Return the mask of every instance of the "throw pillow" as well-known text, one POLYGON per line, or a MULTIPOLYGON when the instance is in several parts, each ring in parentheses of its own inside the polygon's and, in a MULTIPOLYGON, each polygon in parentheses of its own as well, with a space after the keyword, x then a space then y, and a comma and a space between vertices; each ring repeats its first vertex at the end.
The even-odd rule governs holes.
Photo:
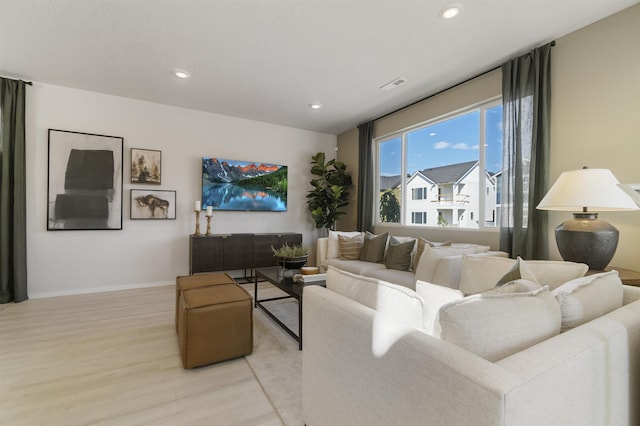
POLYGON ((465 296, 458 290, 418 280, 416 283, 416 293, 421 296, 424 302, 424 331, 435 337, 440 337, 439 312, 440 308, 446 304, 463 298, 465 296))
POLYGON ((380 263, 384 260, 384 255, 388 237, 388 232, 380 235, 375 235, 371 233, 367 232, 364 237, 364 241, 360 253, 360 260, 369 262, 380 263))
POLYGON ((340 252, 340 256, 339 254, 341 260, 359 260, 360 256, 360 251, 363 244, 363 237, 362 235, 351 237, 344 236, 342 235, 338 235, 339 244, 340 252))
POLYGON ((537 279, 533 273, 523 260, 522 258, 518 256, 515 264, 511 267, 509 271, 497 281, 496 286, 501 286, 516 280, 522 279, 538 283, 537 279))
POLYGON ((452 241, 440 242, 433 242, 425 239, 420 236, 417 240, 416 252, 414 258, 412 269, 415 271, 416 270, 421 256, 424 250, 425 246, 433 247, 442 246, 452 246, 452 241))
POLYGON ((462 262, 460 284, 459 288, 464 294, 469 295, 486 291, 495 287, 497 282, 511 269, 516 262, 514 259, 492 256, 487 256, 475 255, 477 256, 463 255, 462 262))
POLYGON ((492 362, 497 361, 559 334, 561 325, 560 307, 546 286, 536 290, 525 292, 505 292, 502 288, 496 293, 486 293, 466 297, 443 306, 439 313, 442 340, 450 342, 492 362))
POLYGON ((586 276, 572 280, 555 289, 552 293, 559 303, 562 314, 562 331, 568 330, 606 314, 622 306, 623 300, 623 287, 617 271, 613 271, 586 276))
POLYGON ((367 306, 394 320, 420 330, 423 328, 423 317, 424 301, 415 292, 405 287, 343 271, 329 265, 326 275, 326 288, 367 306))
POLYGON ((436 275, 440 261, 442 258, 454 256, 459 256, 465 254, 472 254, 475 252, 475 248, 459 248, 443 246, 432 247, 425 245, 424 249, 415 271, 416 275, 416 279, 437 284, 449 286, 456 283, 451 283, 435 282, 434 278, 436 275))
POLYGON ((403 242, 399 242, 395 237, 390 237, 389 243, 384 263, 387 269, 394 269, 404 271, 409 271, 411 264, 411 255, 415 244, 415 240, 403 242))
POLYGON ((351 237, 362 235, 364 233, 357 231, 329 231, 328 241, 327 248, 326 259, 337 259, 340 257, 339 242, 338 236, 341 235, 351 237))
POLYGON ((536 276, 538 282, 543 285, 548 285, 552 290, 571 280, 582 277, 587 273, 589 267, 585 264, 567 261, 537 260, 526 260, 524 262, 536 276))
POLYGON ((417 243, 417 238, 413 237, 403 236, 389 236, 396 240, 396 242, 404 243, 405 242, 413 241, 414 243, 413 249, 411 255, 411 265, 409 271, 413 270, 414 261, 416 253, 417 243))

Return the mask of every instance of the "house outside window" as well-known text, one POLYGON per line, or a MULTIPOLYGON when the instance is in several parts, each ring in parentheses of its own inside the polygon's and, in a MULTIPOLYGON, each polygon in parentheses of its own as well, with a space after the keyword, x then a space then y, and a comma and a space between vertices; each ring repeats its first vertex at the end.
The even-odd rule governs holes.
MULTIPOLYGON (((391 191, 396 195, 398 212, 396 223, 412 225, 465 228, 473 229, 498 227, 502 154, 502 102, 498 99, 445 116, 375 140, 376 146, 376 165, 378 172, 378 184, 381 198, 384 191, 391 191)), ((379 214, 378 223, 390 223, 379 214)), ((379 202, 378 211, 383 207, 379 202)))

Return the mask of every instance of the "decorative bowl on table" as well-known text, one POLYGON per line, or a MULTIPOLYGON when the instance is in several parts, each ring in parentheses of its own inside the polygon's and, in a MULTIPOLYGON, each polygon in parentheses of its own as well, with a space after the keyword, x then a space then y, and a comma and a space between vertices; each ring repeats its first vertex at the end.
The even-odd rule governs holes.
POLYGON ((285 258, 279 257, 277 259, 277 264, 287 270, 294 269, 301 269, 306 263, 308 259, 308 255, 301 256, 289 257, 285 258))

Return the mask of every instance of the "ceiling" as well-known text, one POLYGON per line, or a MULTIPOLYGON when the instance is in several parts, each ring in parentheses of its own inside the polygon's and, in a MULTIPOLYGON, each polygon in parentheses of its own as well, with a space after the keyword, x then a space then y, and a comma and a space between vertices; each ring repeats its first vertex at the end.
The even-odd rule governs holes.
POLYGON ((428 0, 155 0, 0 0, 0 75, 194 109, 333 134, 338 134, 497 66, 512 57, 585 26, 639 2, 636 0, 453 0, 463 6, 463 13, 451 20, 440 19, 439 12, 453 2, 428 0), (379 89, 399 76, 408 82, 389 91, 379 89), (171 73, 176 68, 187 70, 192 78, 180 80, 171 73), (308 107, 314 101, 323 105, 316 111, 308 107))

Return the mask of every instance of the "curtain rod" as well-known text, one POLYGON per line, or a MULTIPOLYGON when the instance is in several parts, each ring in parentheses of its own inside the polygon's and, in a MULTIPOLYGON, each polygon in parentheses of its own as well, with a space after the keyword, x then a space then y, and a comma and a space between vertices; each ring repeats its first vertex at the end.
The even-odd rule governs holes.
MULTIPOLYGON (((409 104, 387 113, 372 120, 374 122, 396 113, 429 99, 449 90, 464 84, 470 81, 480 77, 497 70, 501 68, 501 65, 500 65, 480 73, 472 77, 466 79, 447 88, 441 90, 437 92, 415 101, 409 104)), ((556 45, 556 41, 554 40, 549 43, 552 47, 556 45)))
POLYGON ((33 84, 33 82, 20 79, 18 79, 10 77, 0 76, 0 77, 9 79, 13 80, 17 80, 22 81, 26 84, 32 86, 33 84))

